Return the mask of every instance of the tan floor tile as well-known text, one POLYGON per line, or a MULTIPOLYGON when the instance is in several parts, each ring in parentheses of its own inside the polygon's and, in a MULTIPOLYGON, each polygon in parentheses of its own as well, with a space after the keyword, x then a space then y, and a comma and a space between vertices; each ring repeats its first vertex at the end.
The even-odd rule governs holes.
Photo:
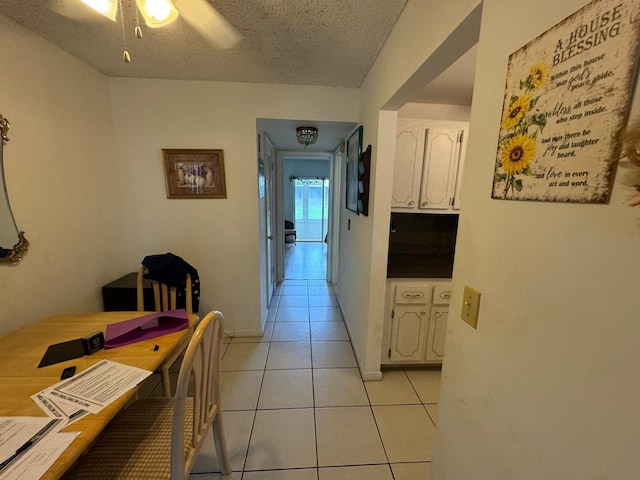
POLYGON ((273 296, 272 294, 271 300, 269 303, 268 307, 270 310, 275 309, 279 306, 280 298, 281 300, 281 296, 280 294, 278 295, 274 294, 273 296))
POLYGON ((288 307, 279 307, 275 318, 276 322, 309 322, 309 308, 305 306, 292 306, 288 307))
POLYGON ((292 306, 305 307, 309 306, 308 296, 281 296, 279 304, 279 308, 285 306, 292 306))
POLYGON ((332 286, 326 284, 320 284, 316 285, 309 283, 308 290, 308 295, 333 295, 334 293, 332 286))
POLYGON ((391 465, 395 480, 430 480, 430 476, 431 462, 422 462, 420 463, 400 463, 391 465))
POLYGON ((405 369, 408 377, 418 394, 423 404, 424 403, 439 403, 440 392, 441 374, 440 369, 405 369))
POLYGON ((337 306, 337 301, 334 295, 309 295, 308 300, 308 305, 311 307, 329 307, 333 306, 333 307, 337 306))
POLYGON ((343 322, 311 322, 311 339, 315 341, 344 340, 350 340, 345 326, 343 322))
POLYGON ((305 279, 287 279, 282 281, 282 287, 294 285, 307 285, 308 281, 305 279))
POLYGON ((260 410, 256 412, 256 417, 249 447, 245 470, 266 470, 315 467, 316 463, 314 419, 314 409, 308 409, 260 410))
POLYGON ((277 322, 275 325, 272 337, 272 342, 306 341, 310 341, 310 328, 308 322, 277 322))
POLYGON ((263 371, 230 371, 221 373, 221 403, 223 411, 230 410, 255 410, 258 402, 263 375, 263 371))
POLYGON ((317 448, 319 466, 335 466, 385 463, 387 460, 370 407, 339 407, 335 408, 316 408, 317 448))
POLYGON ((369 405, 369 401, 358 368, 333 368, 331 369, 315 369, 313 373, 313 378, 316 407, 345 406, 356 406, 369 405))
POLYGON ((304 296, 308 295, 307 285, 287 285, 282 288, 281 296, 299 296, 304 295, 304 296))
POLYGON ((338 307, 313 307, 309 309, 309 317, 311 322, 332 322, 334 321, 338 322, 342 322, 343 320, 341 313, 338 307))
POLYGON ((424 405, 433 423, 437 426, 437 422, 438 410, 439 404, 426 404, 424 405))
POLYGON ((325 467, 319 469, 319 480, 394 480, 388 463, 381 465, 350 466, 344 467, 325 467))
POLYGON ((243 370, 263 370, 265 366, 267 355, 269 351, 269 343, 231 343, 227 349, 222 360, 222 371, 243 370))
POLYGON ((383 376, 382 381, 371 381, 364 383, 372 405, 414 404, 419 404, 421 403, 406 375, 403 370, 387 370, 382 372, 383 376))
POLYGON ((312 358, 313 368, 324 368, 357 367, 357 363, 350 342, 346 341, 312 341, 312 358))
POLYGON ((268 370, 273 369, 306 369, 311 368, 311 347, 310 342, 271 342, 266 367, 268 370))
POLYGON ((430 461, 433 436, 435 429, 426 411, 422 405, 393 405, 391 406, 376 406, 372 407, 385 449, 390 462, 415 462, 430 461))
POLYGON ((313 407, 313 391, 312 372, 309 368, 308 370, 269 370, 265 371, 260 397, 258 405, 258 409, 269 409, 302 408, 313 407))
MULTIPOLYGON (((222 413, 223 423, 227 446, 227 449, 233 471, 241 472, 244 465, 253 423, 254 419, 255 411, 227 411, 222 413)), ((218 465, 212 434, 210 430, 208 440, 205 441, 197 458, 192 473, 213 472, 219 472, 220 468, 218 465)))
POLYGON ((297 469, 295 470, 279 470, 271 471, 249 472, 245 472, 242 480, 317 480, 317 473, 316 469, 297 469))

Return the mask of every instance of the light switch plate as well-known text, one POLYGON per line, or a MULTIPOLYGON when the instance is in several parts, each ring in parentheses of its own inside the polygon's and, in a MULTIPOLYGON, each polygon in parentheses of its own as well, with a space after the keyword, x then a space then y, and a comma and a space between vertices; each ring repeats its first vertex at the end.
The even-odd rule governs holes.
POLYGON ((463 296, 461 318, 472 327, 477 329, 480 296, 480 292, 469 286, 465 286, 463 296))

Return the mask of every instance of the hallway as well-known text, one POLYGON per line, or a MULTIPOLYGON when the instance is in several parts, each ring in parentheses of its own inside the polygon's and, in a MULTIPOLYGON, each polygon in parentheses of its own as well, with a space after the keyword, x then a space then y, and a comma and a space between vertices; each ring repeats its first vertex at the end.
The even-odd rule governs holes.
MULTIPOLYGON (((322 280, 288 279, 278 286, 269 313, 266 332, 262 338, 226 338, 222 367, 222 406, 228 447, 233 470, 231 480, 428 480, 433 436, 437 419, 441 372, 437 369, 400 369, 384 372, 383 382, 362 382, 344 323, 331 287, 322 280)), ((206 445, 191 475, 190 480, 211 480, 224 478, 219 473, 212 445, 206 445)))
POLYGON ((324 242, 307 242, 299 241, 295 243, 285 243, 284 254, 285 254, 284 265, 284 277, 286 280, 295 279, 326 279, 327 257, 327 244, 324 242))

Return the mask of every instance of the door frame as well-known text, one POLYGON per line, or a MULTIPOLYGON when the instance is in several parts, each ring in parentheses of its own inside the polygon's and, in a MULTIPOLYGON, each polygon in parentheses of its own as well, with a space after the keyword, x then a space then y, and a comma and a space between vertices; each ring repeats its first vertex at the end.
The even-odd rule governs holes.
POLYGON ((267 306, 270 306, 271 300, 275 292, 276 278, 276 260, 277 256, 275 246, 273 243, 275 239, 274 230, 274 199, 277 203, 277 197, 274 193, 275 167, 274 152, 273 143, 265 132, 263 132, 264 149, 265 191, 265 238, 266 276, 267 306), (269 216, 269 206, 271 207, 269 216))
POLYGON ((340 188, 335 188, 335 185, 340 185, 340 163, 335 167, 336 160, 333 152, 276 151, 275 171, 273 176, 274 184, 274 191, 276 202, 275 228, 276 254, 276 282, 281 283, 284 279, 284 182, 289 180, 284 178, 284 159, 292 157, 299 158, 328 159, 330 168, 329 177, 330 184, 328 230, 326 280, 331 283, 329 272, 331 271, 337 282, 337 258, 338 252, 337 243, 339 227, 340 188), (336 193, 339 198, 336 203, 336 193))

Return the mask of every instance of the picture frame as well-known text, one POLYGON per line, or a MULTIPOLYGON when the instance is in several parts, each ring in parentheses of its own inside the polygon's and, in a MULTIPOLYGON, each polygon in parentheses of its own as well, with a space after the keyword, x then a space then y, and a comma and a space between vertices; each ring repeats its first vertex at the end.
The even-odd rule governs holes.
POLYGON ((362 137, 363 127, 359 126, 348 138, 346 148, 346 209, 357 214, 359 213, 358 204, 358 184, 359 176, 358 172, 360 159, 362 154, 362 137))
POLYGON ((227 198, 224 165, 224 155, 222 149, 162 149, 167 197, 169 199, 222 199, 227 198))

